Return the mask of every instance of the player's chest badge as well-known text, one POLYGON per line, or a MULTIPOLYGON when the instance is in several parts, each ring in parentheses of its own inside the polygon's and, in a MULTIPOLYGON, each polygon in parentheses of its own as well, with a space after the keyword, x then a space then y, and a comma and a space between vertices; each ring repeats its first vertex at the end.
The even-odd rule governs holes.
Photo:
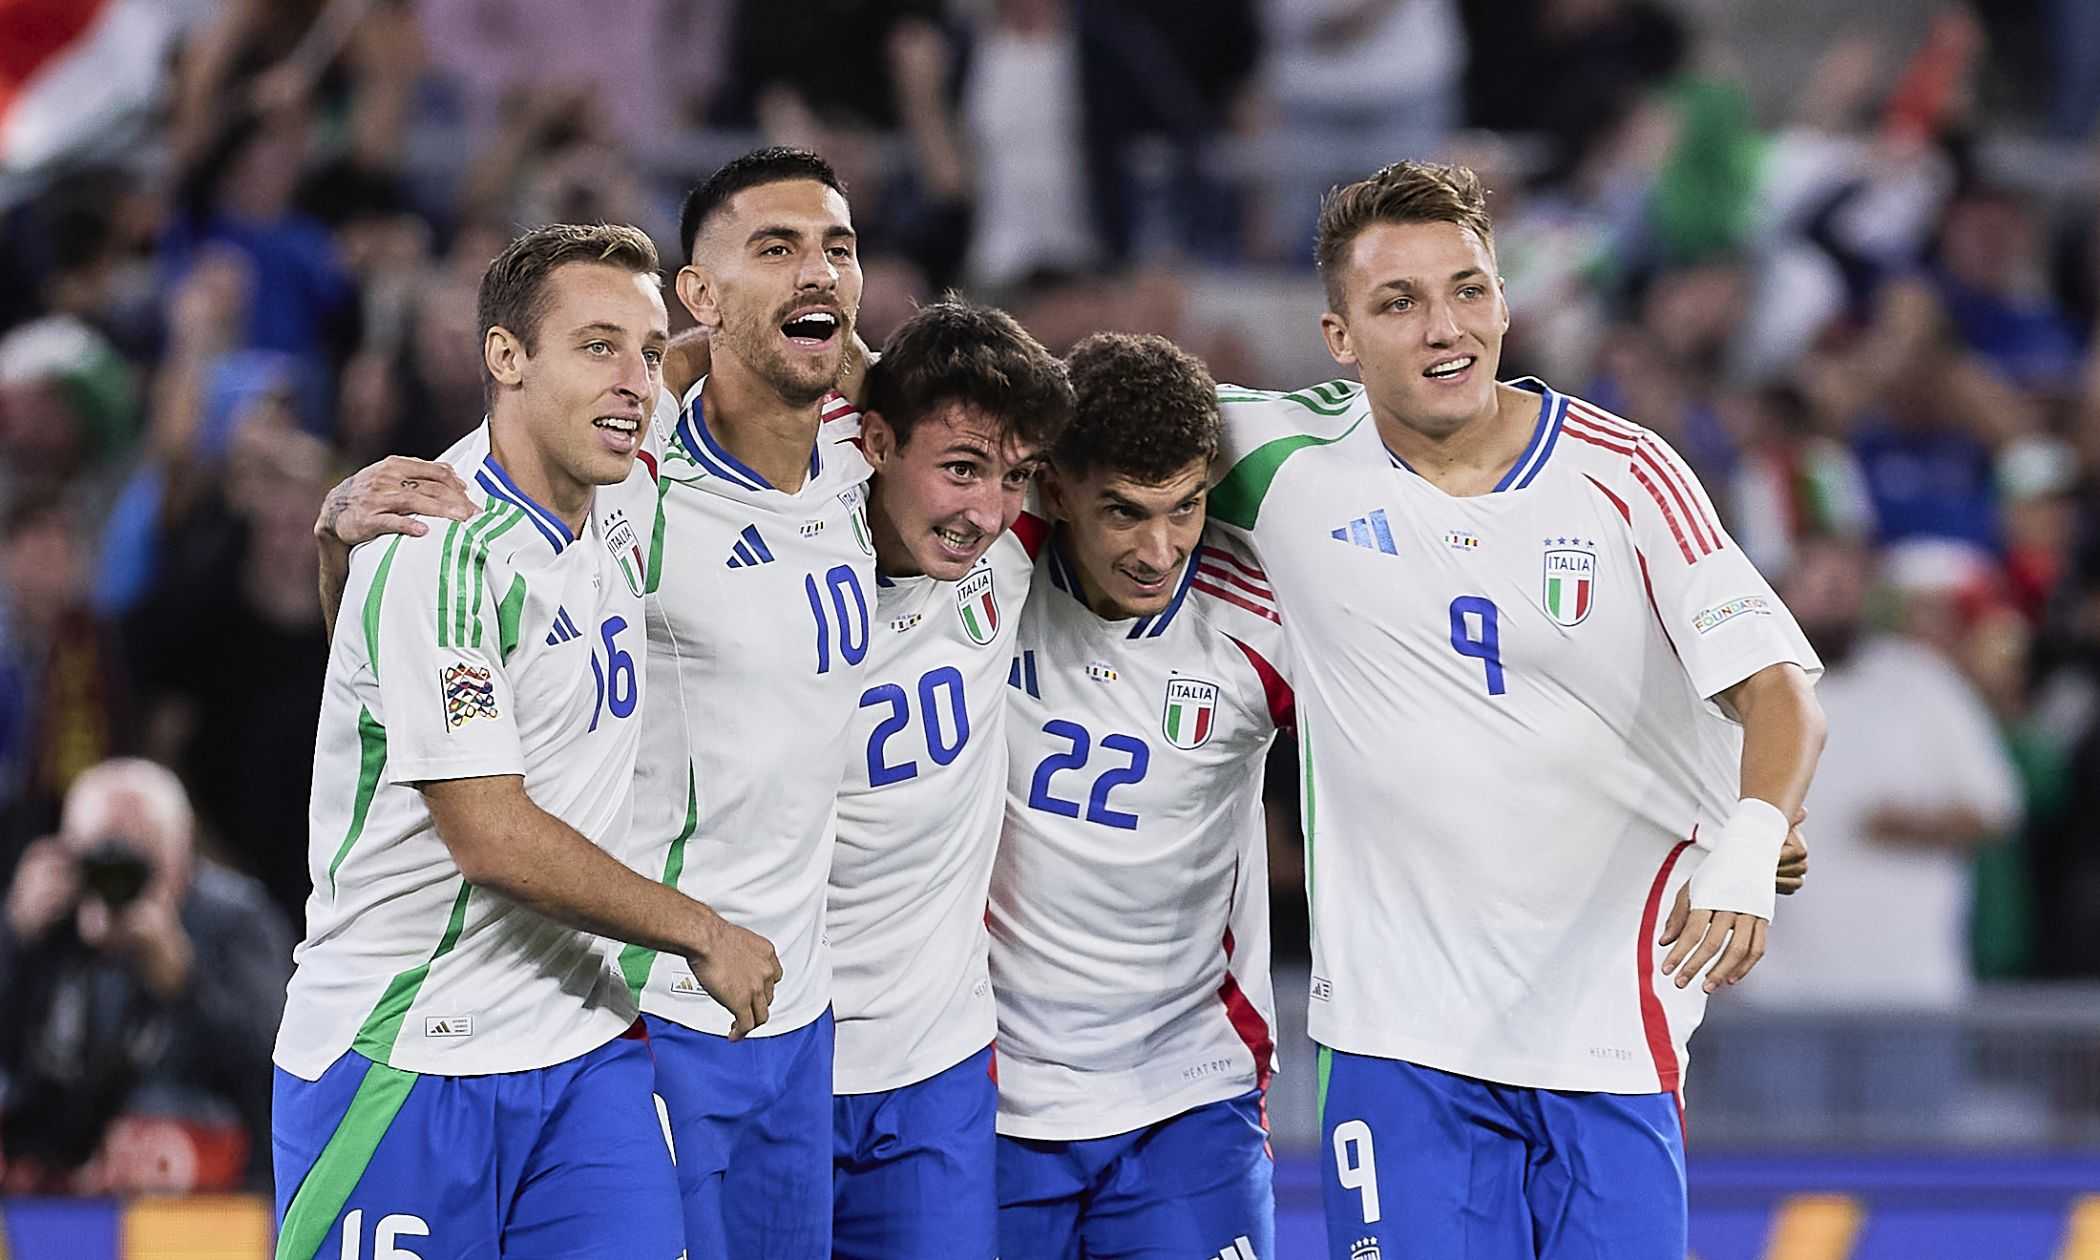
POLYGON ((967 574, 957 585, 957 605, 959 617, 965 633, 973 643, 981 646, 990 644, 995 638, 1000 620, 1000 611, 994 586, 994 572, 988 567, 980 567, 967 574))
POLYGON ((1555 537, 1544 540, 1542 575, 1542 605, 1549 617, 1561 627, 1573 627, 1585 621, 1595 603, 1597 560, 1594 541, 1570 537, 1555 537))
POLYGON ((873 556, 874 550, 866 513, 866 492, 864 486, 856 485, 841 493, 838 498, 847 511, 849 526, 855 542, 864 554, 873 556))
POLYGON ((1162 730, 1169 744, 1183 750, 1199 748, 1209 741, 1216 728, 1220 685, 1199 679, 1175 677, 1168 680, 1166 686, 1162 730))
POLYGON ((641 597, 645 594, 646 565, 637 533, 622 511, 615 509, 604 520, 604 534, 607 548, 614 559, 634 596, 641 597))

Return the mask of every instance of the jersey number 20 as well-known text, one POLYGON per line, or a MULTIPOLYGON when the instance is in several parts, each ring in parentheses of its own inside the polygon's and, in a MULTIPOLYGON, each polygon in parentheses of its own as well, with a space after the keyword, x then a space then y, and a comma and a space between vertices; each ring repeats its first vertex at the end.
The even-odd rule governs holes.
MULTIPOLYGON (((968 742, 970 731, 962 674, 951 665, 932 669, 920 678, 916 687, 919 714, 923 724, 926 753, 936 765, 945 766, 953 762, 968 742)), ((919 763, 913 758, 891 765, 885 750, 890 739, 909 724, 912 710, 911 697, 901 685, 883 682, 866 690, 860 698, 860 708, 886 706, 891 710, 871 732, 866 751, 869 787, 877 788, 918 777, 919 763)))

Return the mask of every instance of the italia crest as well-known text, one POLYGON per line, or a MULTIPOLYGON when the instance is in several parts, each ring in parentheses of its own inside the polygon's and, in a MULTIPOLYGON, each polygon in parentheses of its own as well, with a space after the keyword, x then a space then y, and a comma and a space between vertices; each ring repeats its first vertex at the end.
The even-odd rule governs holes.
POLYGON ((1594 541, 1569 537, 1545 539, 1542 575, 1542 602, 1545 611, 1554 622, 1563 627, 1573 627, 1585 621, 1594 604, 1597 563, 1594 541))
POLYGON ((634 595, 639 598, 645 594, 646 580, 646 565, 636 532, 622 511, 616 509, 607 517, 605 534, 606 544, 634 595))
POLYGON ((866 492, 864 486, 857 485, 839 494, 839 501, 847 510, 850 530, 855 541, 864 554, 872 556, 874 552, 872 537, 866 516, 866 492))
POLYGON ((981 567, 969 572, 957 585, 957 604, 960 620, 966 634, 975 645, 989 645, 995 638, 1000 621, 1000 612, 994 587, 994 572, 988 567, 981 567))
POLYGON ((1221 689, 1218 684, 1198 679, 1176 677, 1167 681, 1163 714, 1163 734, 1171 746, 1185 750, 1199 748, 1208 742, 1215 730, 1217 704, 1221 689))

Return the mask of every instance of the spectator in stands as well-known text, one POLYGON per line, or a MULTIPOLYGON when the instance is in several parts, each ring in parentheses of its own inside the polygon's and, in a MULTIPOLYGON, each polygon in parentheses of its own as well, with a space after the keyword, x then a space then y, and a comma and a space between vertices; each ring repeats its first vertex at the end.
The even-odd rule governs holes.
POLYGON ((148 761, 114 759, 83 772, 67 795, 60 833, 31 846, 7 891, 0 933, 0 989, 10 996, 0 1033, 0 1185, 11 1191, 183 1191, 267 1186, 270 1056, 289 972, 291 934, 258 885, 195 854, 190 806, 174 774, 148 761))
POLYGON ((94 613, 86 601, 86 532, 79 517, 59 491, 47 485, 20 495, 0 520, 0 877, 26 843, 56 826, 59 804, 68 786, 84 769, 132 743, 126 675, 114 628, 94 613))
POLYGON ((1099 251, 1088 221, 1086 175, 1083 157, 1080 50, 1069 0, 998 0, 992 16, 976 31, 962 95, 963 119, 972 148, 977 216, 968 270, 973 283, 1001 290, 1040 272, 1070 271, 1094 262, 1099 251))

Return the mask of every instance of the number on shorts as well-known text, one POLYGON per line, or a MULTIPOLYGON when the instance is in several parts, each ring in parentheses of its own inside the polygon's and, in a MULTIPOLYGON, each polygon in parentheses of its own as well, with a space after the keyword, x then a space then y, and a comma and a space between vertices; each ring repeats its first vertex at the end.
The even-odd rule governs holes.
POLYGON ((1345 1189, 1358 1191, 1361 1202, 1361 1213, 1364 1224, 1378 1223, 1381 1218, 1372 1131, 1362 1120, 1348 1120, 1337 1125, 1331 1138, 1336 1162, 1338 1184, 1345 1189))
MULTIPOLYGON (((404 1214, 390 1214, 380 1219, 374 1230, 371 1260, 421 1260, 418 1254, 396 1245, 400 1237, 427 1237, 431 1233, 428 1224, 416 1216, 404 1214)), ((347 1213, 342 1226, 340 1260, 361 1260, 364 1209, 356 1209, 347 1213)))

